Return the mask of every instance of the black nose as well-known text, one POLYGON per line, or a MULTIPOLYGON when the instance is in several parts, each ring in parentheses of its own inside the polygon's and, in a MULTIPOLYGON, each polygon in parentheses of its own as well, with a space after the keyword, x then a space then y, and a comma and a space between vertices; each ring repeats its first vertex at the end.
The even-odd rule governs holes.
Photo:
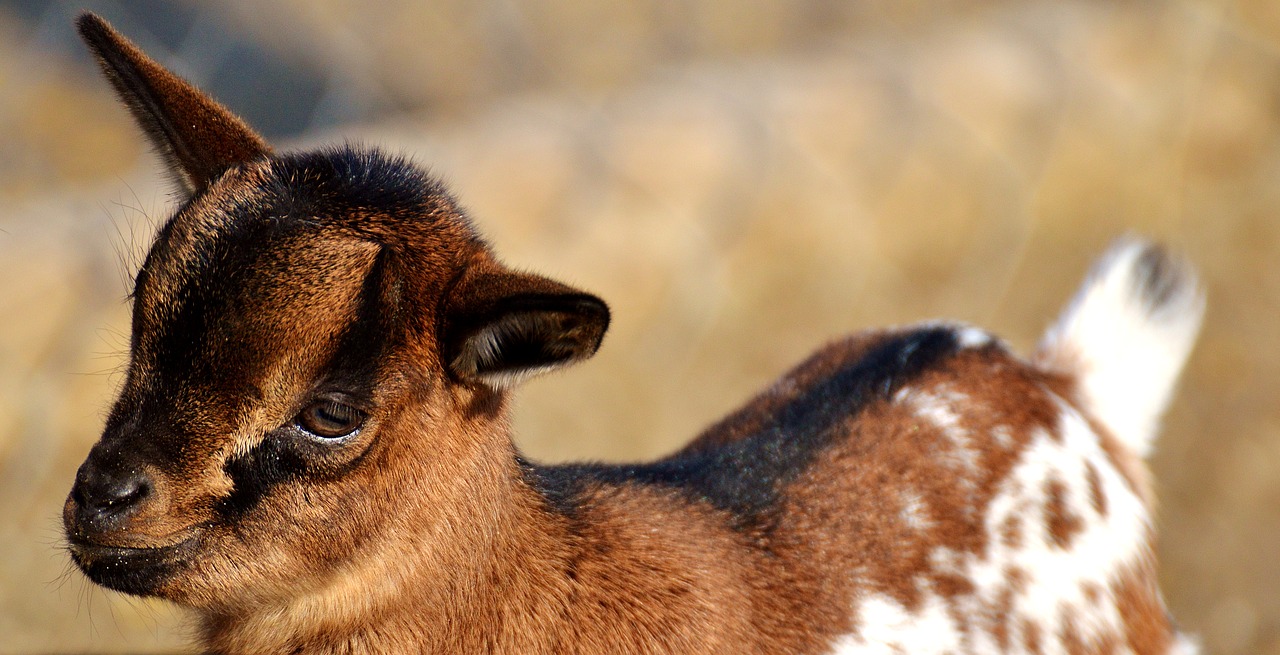
POLYGON ((98 466, 92 457, 79 468, 71 495, 76 507, 76 516, 82 530, 97 532, 109 531, 134 512, 151 493, 153 486, 151 480, 139 467, 130 465, 110 466, 98 466))

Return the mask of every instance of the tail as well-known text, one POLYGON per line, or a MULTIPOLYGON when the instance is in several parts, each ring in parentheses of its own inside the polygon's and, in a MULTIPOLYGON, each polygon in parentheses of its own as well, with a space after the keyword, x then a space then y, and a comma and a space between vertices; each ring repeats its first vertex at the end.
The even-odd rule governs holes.
POLYGON ((1143 240, 1127 239, 1115 244, 1098 262, 1072 302, 1044 338, 1036 354, 1036 362, 1076 377, 1083 404, 1123 443, 1142 458, 1150 454, 1160 418, 1198 332, 1205 302, 1195 272, 1186 262, 1143 240))

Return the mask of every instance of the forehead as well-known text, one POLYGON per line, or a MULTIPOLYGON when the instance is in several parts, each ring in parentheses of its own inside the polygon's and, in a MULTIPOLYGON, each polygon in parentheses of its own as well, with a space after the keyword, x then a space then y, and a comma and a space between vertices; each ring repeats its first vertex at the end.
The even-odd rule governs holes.
POLYGON ((312 160, 278 160, 235 172, 180 210, 161 231, 136 282, 133 332, 135 373, 170 380, 199 377, 209 365, 219 365, 222 377, 237 367, 247 374, 283 353, 297 358, 318 357, 359 317, 362 303, 375 302, 378 289, 367 284, 379 256, 387 247, 373 223, 400 214, 403 221, 417 216, 406 192, 367 190, 361 184, 386 184, 389 175, 347 170, 322 158, 312 160))
POLYGON ((138 277, 135 289, 139 319, 134 329, 164 324, 182 307, 236 295, 276 302, 281 310, 300 300, 299 285, 324 285, 348 279, 377 245, 398 250, 425 249, 439 252, 458 251, 457 245, 475 239, 472 229, 441 185, 404 159, 386 156, 375 150, 349 147, 270 157, 231 171, 204 193, 193 198, 163 227, 138 277))
POLYGON ((362 386, 376 373, 367 369, 383 350, 393 345, 399 306, 410 297, 427 325, 432 301, 470 254, 486 247, 440 184, 404 160, 387 157, 373 150, 343 149, 270 157, 233 170, 181 209, 162 229, 135 283, 131 360, 125 395, 138 400, 157 395, 172 399, 207 397, 237 402, 275 392, 283 398, 325 378, 344 377, 362 386))
POLYGON ((211 255, 172 259, 161 275, 138 280, 134 326, 134 366, 170 381, 211 379, 210 372, 222 379, 233 372, 252 377, 279 358, 314 359, 322 355, 361 315, 362 303, 377 302, 377 291, 366 284, 380 251, 380 245, 339 235, 292 230, 224 236, 211 255))
POLYGON ((471 229, 441 185, 404 159, 385 156, 377 151, 344 148, 272 157, 235 169, 179 210, 160 231, 141 276, 171 287, 221 261, 261 250, 262 241, 289 233, 344 235, 356 240, 391 243, 401 240, 402 234, 434 234, 446 240, 469 234, 471 229))

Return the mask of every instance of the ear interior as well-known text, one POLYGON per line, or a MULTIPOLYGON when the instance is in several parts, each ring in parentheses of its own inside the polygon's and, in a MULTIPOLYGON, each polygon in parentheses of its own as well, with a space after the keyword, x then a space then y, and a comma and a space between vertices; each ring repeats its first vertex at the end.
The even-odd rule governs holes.
POLYGON ((513 274, 482 275, 464 284, 467 290, 456 291, 452 297, 463 299, 449 307, 444 345, 446 360, 457 377, 500 387, 510 386, 530 376, 590 357, 598 349, 609 322, 609 308, 598 298, 541 277, 513 274))
POLYGON ((91 13, 84 13, 76 21, 81 36, 97 59, 104 73, 149 139, 165 160, 181 191, 188 197, 204 189, 230 167, 270 153, 270 149, 262 138, 233 113, 195 87, 158 64, 101 18, 91 13))

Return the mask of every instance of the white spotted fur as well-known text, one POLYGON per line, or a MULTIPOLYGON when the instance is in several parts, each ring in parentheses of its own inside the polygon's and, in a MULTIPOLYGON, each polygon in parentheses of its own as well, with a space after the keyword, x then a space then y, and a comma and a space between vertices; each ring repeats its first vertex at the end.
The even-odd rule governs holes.
MULTIPOLYGON (((873 655, 904 652, 914 655, 941 655, 945 653, 1026 653, 1021 630, 1024 620, 1040 627, 1042 653, 1065 653, 1058 638, 1063 610, 1069 608, 1079 620, 1076 631, 1085 640, 1104 633, 1121 633, 1119 612, 1109 588, 1126 566, 1151 556, 1145 551, 1151 522, 1141 500, 1110 463, 1089 423, 1074 409, 1062 401, 1059 425, 1052 435, 1041 430, 1027 447, 991 502, 983 523, 989 535, 998 535, 1011 515, 1022 523, 1022 542, 1016 549, 993 537, 987 550, 977 557, 941 548, 933 553, 932 562, 935 569, 953 571, 974 582, 976 591, 959 613, 971 617, 984 616, 984 609, 996 607, 1008 583, 1006 571, 1014 566, 1027 576, 1024 589, 1015 595, 1008 635, 1009 648, 1001 651, 989 625, 976 624, 966 634, 953 620, 942 597, 928 592, 919 611, 911 612, 891 598, 873 593, 859 602, 859 634, 844 637, 836 643, 832 655, 873 655), (1065 551, 1054 544, 1044 525, 1045 485, 1052 476, 1064 482, 1071 511, 1083 520, 1083 528, 1065 551), (1085 468, 1088 462, 1097 470, 1108 505, 1105 517, 1092 509, 1085 468), (1085 598, 1086 585, 1093 585, 1101 592, 1095 603, 1085 598)), ((918 393, 899 394, 899 400, 913 403, 920 418, 944 430, 958 446, 964 442, 963 429, 937 404, 938 396, 918 393)), ((1174 653, 1195 653, 1194 645, 1185 640, 1174 653)), ((1122 648, 1117 655, 1131 652, 1122 648)))
MULTIPOLYGON (((1151 515, 1144 501, 1111 461, 1088 418, 1065 399, 1059 399, 1059 422, 1052 434, 1041 429, 1021 451, 1011 472, 1001 482, 982 519, 990 541, 982 553, 970 554, 939 548, 930 555, 933 568, 958 573, 974 583, 975 592, 948 608, 945 598, 926 588, 922 604, 913 612, 886 595, 871 594, 858 598, 858 630, 833 644, 832 655, 941 655, 945 653, 1027 653, 1022 627, 1031 623, 1039 632, 1039 652, 1048 655, 1067 652, 1061 637, 1065 612, 1073 615, 1075 635, 1087 641, 1108 634, 1123 634, 1122 619, 1112 587, 1128 568, 1150 562, 1151 515), (1062 483, 1068 510, 1082 522, 1066 549, 1055 543, 1045 523, 1046 485, 1053 478, 1062 483), (1014 595, 1003 649, 996 639, 994 619, 960 627, 954 616, 990 617, 1009 588, 1009 571, 1016 569, 1026 578, 1014 595), (1107 507, 1103 514, 1093 507, 1086 468, 1095 469, 1107 507), (1021 540, 1012 545, 997 537, 1010 519, 1021 523, 1021 540)), ((1150 453, 1158 421, 1198 330, 1205 301, 1189 268, 1138 241, 1123 241, 1103 257, 1064 314, 1046 336, 1036 356, 1036 363, 1072 376, 1078 381, 1078 403, 1139 457, 1150 453)), ((918 419, 940 429, 953 447, 937 454, 957 462, 956 485, 971 484, 973 454, 959 415, 968 398, 945 388, 903 388, 893 400, 911 406, 918 419)), ((909 494, 903 501, 902 519, 917 528, 928 513, 918 495, 909 494)), ((957 327, 964 348, 983 347, 994 340, 983 331, 957 327)), ((1170 655, 1194 655, 1200 651, 1194 639, 1178 634, 1169 650, 1170 655)), ((1013 446, 1008 434, 993 434, 999 446, 1013 446)), ((1130 647, 1120 644, 1116 655, 1132 654, 1130 647)))

